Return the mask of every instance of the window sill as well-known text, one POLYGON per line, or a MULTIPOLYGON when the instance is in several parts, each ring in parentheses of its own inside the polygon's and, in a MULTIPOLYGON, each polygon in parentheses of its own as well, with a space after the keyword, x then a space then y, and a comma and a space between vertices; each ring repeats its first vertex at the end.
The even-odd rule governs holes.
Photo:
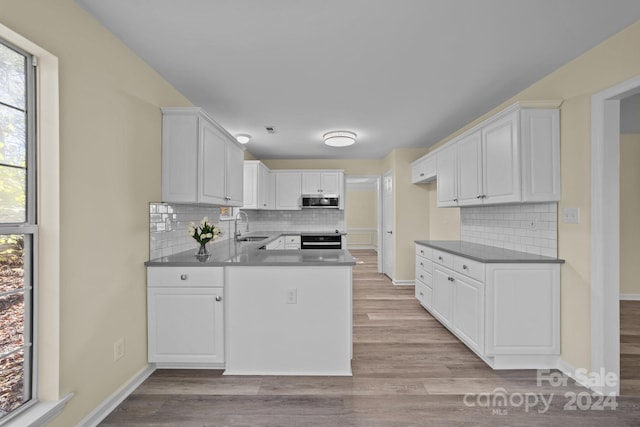
POLYGON ((0 422, 0 426, 22 426, 37 427, 46 425, 62 411, 67 401, 73 397, 73 393, 70 393, 58 401, 46 402, 38 401, 22 413, 8 419, 4 422, 0 422))

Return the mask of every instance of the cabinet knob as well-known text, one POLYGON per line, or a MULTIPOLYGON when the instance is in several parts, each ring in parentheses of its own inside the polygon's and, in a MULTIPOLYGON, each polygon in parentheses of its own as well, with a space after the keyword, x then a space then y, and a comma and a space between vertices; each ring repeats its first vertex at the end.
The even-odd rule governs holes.
POLYGON ((443 260, 442 256, 438 256, 438 260, 440 261, 444 261, 443 260))
POLYGON ((419 252, 423 255, 424 255, 424 251, 422 250, 419 252))
POLYGON ((464 270, 468 270, 468 266, 467 265, 463 265, 462 267, 464 270))
POLYGON ((423 177, 424 175, 424 173, 420 173, 420 175, 418 176, 423 177))
POLYGON ((448 280, 452 282, 454 281, 454 278, 452 277, 448 277, 448 280))
POLYGON ((480 199, 483 197, 481 195, 477 195, 476 198, 476 199, 480 199))
POLYGON ((423 297, 424 296, 423 292, 419 292, 420 296, 423 297))
POLYGON ((188 279, 188 275, 186 274, 181 274, 180 279, 184 281, 188 279))
POLYGON ((423 267, 424 267, 424 265, 421 261, 420 263, 420 266, 423 267))
POLYGON ((484 199, 486 198, 486 195, 482 195, 481 198, 484 199))
POLYGON ((215 299, 217 302, 221 301, 222 297, 217 295, 215 298, 215 299))
POLYGON ((422 279, 424 279, 423 275, 418 276, 422 279))
POLYGON ((458 202, 458 200, 459 199, 455 198, 454 197, 453 202, 458 202))

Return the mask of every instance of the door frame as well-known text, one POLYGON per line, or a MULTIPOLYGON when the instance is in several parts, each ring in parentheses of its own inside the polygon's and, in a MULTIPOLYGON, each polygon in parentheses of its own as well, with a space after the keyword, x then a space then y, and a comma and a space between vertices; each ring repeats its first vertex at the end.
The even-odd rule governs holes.
MULTIPOLYGON (((386 274, 384 271, 384 260, 386 251, 386 247, 384 241, 384 237, 383 233, 387 233, 384 229, 384 223, 386 218, 389 214, 384 208, 384 177, 390 176, 392 180, 392 197, 395 197, 394 185, 394 181, 393 170, 388 170, 382 175, 380 183, 380 201, 381 213, 380 217, 382 221, 380 225, 381 229, 380 235, 380 239, 382 246, 381 256, 379 258, 379 264, 380 272, 386 274)), ((394 278, 395 269, 394 261, 391 259, 392 271, 392 275, 388 276, 393 282, 394 278)), ((392 235, 392 240, 395 239, 392 235)), ((393 243, 392 245, 392 251, 393 249, 393 243)))
POLYGON ((619 178, 620 164, 620 100, 640 92, 640 75, 592 95, 591 100, 591 371, 598 374, 602 372, 615 374, 617 379, 615 385, 600 384, 593 389, 599 393, 619 395, 620 355, 620 330, 619 307, 620 285, 620 252, 619 248, 620 236, 620 182, 619 178))

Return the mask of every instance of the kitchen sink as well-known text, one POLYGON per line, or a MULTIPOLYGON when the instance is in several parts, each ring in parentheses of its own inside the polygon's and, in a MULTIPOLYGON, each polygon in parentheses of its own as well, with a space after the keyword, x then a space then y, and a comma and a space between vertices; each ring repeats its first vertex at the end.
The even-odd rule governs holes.
POLYGON ((238 239, 238 241, 249 242, 258 242, 264 240, 268 238, 268 236, 240 236, 238 239))

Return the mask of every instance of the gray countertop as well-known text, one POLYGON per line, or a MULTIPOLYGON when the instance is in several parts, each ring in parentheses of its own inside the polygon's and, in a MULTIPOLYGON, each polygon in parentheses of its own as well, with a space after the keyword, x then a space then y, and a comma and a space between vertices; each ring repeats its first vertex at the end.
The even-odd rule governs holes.
POLYGON ((415 243, 464 257, 484 263, 564 263, 564 260, 557 258, 538 255, 517 251, 494 247, 475 243, 460 241, 452 241, 416 240, 415 243))
POLYGON ((250 232, 245 236, 260 236, 269 235, 267 239, 257 242, 240 242, 230 239, 207 245, 211 256, 206 260, 200 260, 195 257, 196 249, 191 250, 168 256, 158 258, 145 262, 145 266, 160 267, 185 266, 203 266, 208 267, 219 266, 355 266, 355 258, 345 249, 299 250, 273 250, 259 249, 282 235, 295 235, 295 232, 250 232))

